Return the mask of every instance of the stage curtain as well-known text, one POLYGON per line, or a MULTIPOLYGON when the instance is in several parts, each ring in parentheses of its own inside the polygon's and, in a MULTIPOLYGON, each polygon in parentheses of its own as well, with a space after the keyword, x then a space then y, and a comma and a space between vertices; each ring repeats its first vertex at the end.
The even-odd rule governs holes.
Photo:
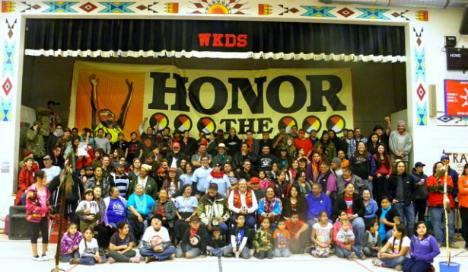
POLYGON ((404 62, 405 58, 404 28, 400 26, 386 26, 306 23, 276 22, 232 21, 186 20, 102 19, 28 19, 26 27, 25 51, 26 55, 37 56, 86 57, 187 57, 210 58, 299 59, 390 62, 404 62), (242 48, 210 47, 200 47, 198 36, 201 33, 248 34, 247 46, 242 48))

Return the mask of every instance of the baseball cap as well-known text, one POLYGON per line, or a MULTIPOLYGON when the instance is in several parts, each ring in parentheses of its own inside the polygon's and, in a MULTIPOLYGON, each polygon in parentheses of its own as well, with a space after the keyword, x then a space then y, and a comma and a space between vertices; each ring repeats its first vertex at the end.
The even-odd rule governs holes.
POLYGON ((215 183, 210 183, 208 189, 213 189, 218 190, 218 185, 215 183))
POLYGON ((449 160, 449 156, 445 154, 443 155, 442 155, 440 160, 442 161, 445 160, 449 160))
POLYGON ((51 159, 50 155, 45 155, 43 158, 43 160, 51 160, 51 159))
POLYGON ((226 147, 224 143, 219 143, 218 146, 218 148, 226 148, 226 147))
POLYGON ((415 164, 415 168, 420 167, 422 167, 427 166, 421 162, 416 162, 415 164))

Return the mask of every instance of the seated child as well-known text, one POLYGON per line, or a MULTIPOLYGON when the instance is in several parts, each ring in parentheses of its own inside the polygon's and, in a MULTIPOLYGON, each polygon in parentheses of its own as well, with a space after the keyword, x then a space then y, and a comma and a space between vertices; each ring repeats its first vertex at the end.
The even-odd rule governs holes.
POLYGON ((97 241, 94 237, 94 232, 92 228, 87 228, 83 233, 83 238, 79 245, 79 250, 80 258, 76 259, 76 258, 71 261, 71 265, 72 264, 93 265, 105 262, 105 259, 99 255, 99 247, 97 241))
POLYGON ((151 221, 151 225, 146 229, 142 238, 141 246, 139 250, 142 257, 145 257, 145 262, 147 263, 155 261, 163 261, 174 257, 176 249, 172 246, 168 230, 162 226, 162 215, 157 214, 152 217, 151 221))
POLYGON ((121 222, 117 224, 117 229, 118 231, 114 233, 110 239, 108 257, 108 263, 118 262, 129 263, 127 262, 136 263, 140 263, 140 257, 136 257, 136 252, 133 248, 135 247, 135 239, 132 233, 129 232, 129 224, 125 222, 121 222))
POLYGON ((378 259, 373 260, 373 264, 380 267, 393 268, 397 270, 402 270, 402 265, 406 258, 409 257, 409 252, 411 240, 406 236, 406 230, 404 225, 400 224, 394 227, 393 235, 381 249, 378 253, 378 259))
POLYGON ((254 257, 261 259, 267 258, 271 259, 274 255, 273 250, 273 239, 272 232, 270 228, 270 219, 266 216, 261 222, 261 226, 259 230, 257 230, 253 243, 253 245, 255 252, 254 257))
POLYGON ((245 259, 250 258, 250 245, 252 238, 251 232, 249 228, 245 224, 245 216, 242 214, 238 214, 236 220, 235 219, 236 225, 231 231, 231 243, 228 247, 227 252, 234 255, 237 258, 241 257, 245 259))
POLYGON ((298 212, 293 212, 290 218, 285 222, 286 228, 291 234, 291 239, 289 243, 289 248, 292 254, 300 254, 304 253, 304 250, 306 246, 307 240, 307 235, 308 225, 304 221, 300 220, 298 212))
POLYGON ((363 249, 363 253, 368 257, 377 257, 377 254, 379 250, 379 234, 378 232, 379 226, 378 222, 374 221, 366 226, 366 232, 364 236, 363 249))
POLYGON ((188 229, 185 232, 182 237, 182 239, 176 250, 176 257, 180 258, 184 257, 189 259, 197 257, 206 253, 206 243, 208 239, 208 234, 206 229, 201 223, 199 217, 195 215, 191 217, 188 229))
POLYGON ((80 201, 78 205, 76 210, 76 214, 80 217, 80 230, 84 230, 88 228, 93 228, 98 223, 99 215, 100 209, 99 211, 99 206, 95 200, 94 202, 94 195, 92 189, 87 189, 85 192, 85 200, 80 201))
POLYGON ((231 255, 233 254, 228 252, 229 248, 221 232, 221 228, 219 226, 216 226, 212 227, 212 232, 211 237, 208 242, 207 245, 207 253, 212 256, 216 256, 219 257, 224 256, 228 257, 229 256, 233 256, 231 255))
POLYGON ((275 242, 274 255, 276 257, 289 257, 291 254, 289 248, 289 242, 291 238, 291 236, 289 232, 286 228, 285 220, 281 218, 278 222, 277 228, 274 232, 273 234, 273 238, 275 242))
POLYGON ((328 216, 326 211, 322 211, 319 215, 319 221, 312 226, 311 240, 315 248, 311 251, 311 255, 318 257, 328 257, 330 253, 331 246, 332 240, 332 232, 333 226, 328 220, 328 216))
POLYGON ((67 230, 68 231, 63 234, 60 245, 60 261, 63 262, 69 262, 73 259, 75 258, 79 258, 79 245, 82 238, 82 237, 81 233, 77 230, 77 226, 75 223, 71 223, 68 228, 67 230))

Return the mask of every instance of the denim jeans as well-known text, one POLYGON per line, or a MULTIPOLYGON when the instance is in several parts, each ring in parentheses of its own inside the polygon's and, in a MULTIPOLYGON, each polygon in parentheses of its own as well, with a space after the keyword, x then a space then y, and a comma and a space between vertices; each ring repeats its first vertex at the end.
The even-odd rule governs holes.
POLYGON ((354 219, 353 219, 352 223, 353 231, 355 235, 355 242, 354 246, 355 246, 358 252, 362 252, 362 248, 365 231, 365 224, 363 218, 359 217, 358 217, 354 219))
POLYGON ((153 257, 158 261, 163 261, 169 259, 173 253, 174 254, 176 252, 176 248, 173 246, 169 246, 161 252, 156 252, 151 249, 152 248, 143 247, 139 249, 140 253, 141 256, 146 257, 153 257))
POLYGON ((69 262, 73 259, 81 257, 79 255, 78 249, 77 251, 73 252, 74 253, 69 253, 60 255, 60 262, 69 262))
POLYGON ((179 258, 184 258, 182 257, 188 258, 188 259, 197 257, 201 255, 202 254, 201 250, 197 247, 193 247, 189 245, 184 246, 180 245, 176 247, 176 257, 179 258))
POLYGON ((353 251, 358 257, 361 256, 363 254, 360 248, 357 248, 354 244, 351 251, 342 247, 338 246, 335 247, 335 255, 340 258, 348 258, 351 254, 353 251))
POLYGON ((395 204, 395 207, 398 212, 399 213, 401 222, 406 228, 408 236, 414 235, 415 216, 413 203, 412 202, 408 204, 407 204, 403 202, 399 202, 395 204))
MULTIPOLYGON (((446 242, 445 229, 445 218, 444 209, 441 207, 430 207, 429 210, 430 217, 434 235, 438 242, 443 244, 446 242)), ((454 234, 455 229, 454 227, 455 211, 453 210, 448 213, 448 218, 449 238, 449 242, 453 242, 455 233, 454 234)))
POLYGON ((207 251, 210 255, 219 257, 223 256, 227 256, 231 254, 232 254, 232 247, 226 246, 225 246, 221 248, 216 248, 209 246, 207 246, 207 251), (231 253, 230 251, 231 249, 231 253))
POLYGON ((402 265, 405 260, 405 258, 404 256, 400 256, 396 258, 389 258, 381 259, 383 267, 392 268, 396 267, 398 265, 402 265))
MULTIPOLYGON (((240 254, 240 257, 244 259, 246 259, 250 258, 251 255, 250 250, 247 246, 245 246, 240 254)), ((233 254, 233 248, 231 244, 229 244, 226 248, 226 252, 229 254, 233 254)))
POLYGON ((83 265, 95 265, 96 263, 96 261, 94 257, 92 256, 82 256, 80 259, 80 264, 83 265))
POLYGON ((274 256, 277 257, 289 257, 291 254, 288 248, 275 248, 274 251, 274 256))

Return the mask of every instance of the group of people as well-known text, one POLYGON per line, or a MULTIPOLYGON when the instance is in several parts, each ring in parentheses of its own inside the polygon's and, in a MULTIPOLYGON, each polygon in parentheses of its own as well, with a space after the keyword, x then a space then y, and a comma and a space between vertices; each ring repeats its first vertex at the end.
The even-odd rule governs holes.
POLYGON ((393 131, 387 118, 387 129, 377 125, 369 137, 363 136, 358 128, 345 130, 341 138, 332 130, 323 132, 319 139, 315 131, 308 133, 302 130, 281 131, 272 139, 267 131, 257 140, 250 130, 241 138, 232 127, 226 136, 222 130, 208 136, 201 132, 198 139, 192 138, 189 131, 171 133, 169 128, 158 131, 149 126, 145 132, 132 132, 128 142, 122 133, 114 143, 102 127, 95 132, 85 128, 81 134, 75 129, 65 129, 58 123, 48 139, 40 139, 39 124, 35 123, 28 133, 28 146, 36 148, 26 150, 20 173, 16 203, 26 205, 27 220, 31 225, 33 260, 47 260, 48 227, 50 215, 59 214, 69 221, 68 229, 61 239, 60 256, 62 261, 88 265, 106 262, 142 262, 161 261, 174 258, 193 258, 204 255, 244 258, 274 258, 306 253, 321 258, 334 254, 342 258, 375 258, 374 265, 408 271, 430 271, 433 259, 439 254, 439 245, 445 243, 443 218, 446 210, 449 218, 449 243, 453 247, 455 210, 459 208, 463 223, 463 238, 468 242, 468 165, 460 176, 449 167, 449 158, 443 155, 428 178, 424 173, 424 164, 418 161, 411 170, 408 166, 412 140, 401 120, 393 131), (42 236, 42 256, 38 254, 37 243, 40 232, 42 236), (447 183, 448 194, 444 194, 444 182, 447 183), (426 223, 429 219, 431 228, 426 223))

